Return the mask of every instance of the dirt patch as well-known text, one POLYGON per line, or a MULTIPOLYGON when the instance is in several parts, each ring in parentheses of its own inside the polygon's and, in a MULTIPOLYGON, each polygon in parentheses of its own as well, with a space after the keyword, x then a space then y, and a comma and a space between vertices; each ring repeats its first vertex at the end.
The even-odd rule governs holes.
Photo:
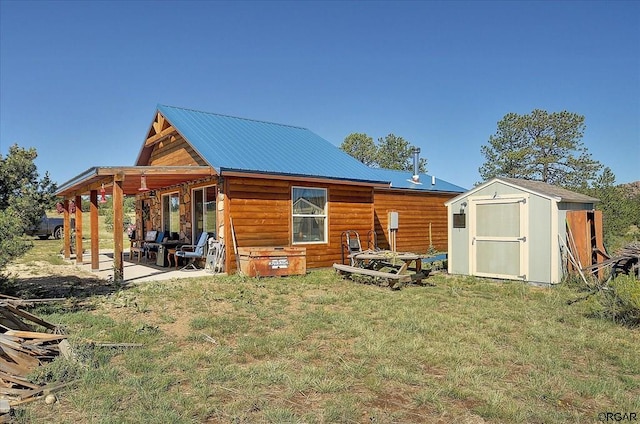
POLYGON ((2 289, 2 293, 26 299, 57 298, 85 298, 96 295, 107 294, 117 290, 118 286, 111 281, 98 278, 91 273, 80 269, 72 263, 66 263, 58 265, 42 261, 34 261, 26 264, 18 263, 8 265, 4 273, 8 278, 2 289))

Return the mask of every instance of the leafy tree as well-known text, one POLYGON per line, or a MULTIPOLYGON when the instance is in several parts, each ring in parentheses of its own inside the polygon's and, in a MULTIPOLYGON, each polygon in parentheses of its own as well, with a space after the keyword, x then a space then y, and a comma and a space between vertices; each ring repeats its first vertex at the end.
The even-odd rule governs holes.
MULTIPOLYGON (((339 148, 368 166, 389 169, 413 171, 413 147, 403 138, 390 134, 383 138, 378 138, 378 144, 376 145, 371 137, 363 133, 353 133, 347 136, 339 148)), ((419 172, 426 172, 426 159, 420 157, 419 164, 419 172)))
MULTIPOLYGON (((377 163, 380 168, 400 170, 413 171, 413 148, 404 138, 389 134, 383 139, 379 137, 378 142, 377 163)), ((426 172, 426 159, 421 158, 419 165, 419 172, 426 172)))
POLYGON ((25 253, 32 245, 31 241, 23 237, 24 231, 31 226, 37 225, 45 210, 53 207, 55 203, 54 193, 57 187, 50 179, 48 173, 40 179, 34 161, 38 154, 34 148, 24 149, 15 144, 10 147, 6 157, 0 156, 0 235, 0 271, 4 268, 9 261, 25 253))
POLYGON ((373 138, 363 133, 352 133, 346 137, 340 147, 340 149, 357 159, 361 162, 368 166, 375 166, 377 159, 377 147, 374 142, 373 138))
POLYGON ((499 176, 536 180, 567 187, 585 187, 594 180, 602 165, 591 157, 581 140, 584 132, 584 116, 565 111, 550 113, 537 109, 526 115, 519 115, 515 113, 508 113, 497 125, 497 132, 489 138, 488 144, 481 147, 481 152, 486 160, 479 170, 481 177, 485 180, 499 176))

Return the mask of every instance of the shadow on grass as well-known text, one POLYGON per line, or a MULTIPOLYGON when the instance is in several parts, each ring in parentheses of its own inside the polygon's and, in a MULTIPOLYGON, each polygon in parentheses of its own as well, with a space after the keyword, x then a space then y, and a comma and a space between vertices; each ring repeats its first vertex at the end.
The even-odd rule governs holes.
POLYGON ((111 281, 89 276, 65 275, 38 276, 28 277, 13 277, 4 275, 0 277, 0 293, 7 295, 17 297, 21 299, 46 299, 59 298, 72 299, 76 301, 81 301, 95 296, 106 295, 120 291, 127 288, 127 284, 117 283, 111 281))

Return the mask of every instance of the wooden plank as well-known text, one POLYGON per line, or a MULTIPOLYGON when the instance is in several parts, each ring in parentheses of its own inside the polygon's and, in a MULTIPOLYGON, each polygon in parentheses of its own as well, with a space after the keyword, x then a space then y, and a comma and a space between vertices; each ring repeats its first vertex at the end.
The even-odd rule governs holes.
POLYGON ((0 379, 4 381, 20 385, 26 387, 30 388, 35 389, 40 387, 40 385, 32 383, 25 378, 14 375, 9 374, 5 372, 0 371, 0 379))
POLYGON ((10 347, 5 343, 0 343, 0 349, 19 366, 24 368, 30 370, 34 369, 40 365, 40 362, 35 358, 26 353, 22 352, 19 350, 10 347))
MULTIPOLYGON (((33 322, 51 330, 55 330, 56 326, 46 321, 45 321, 34 315, 10 305, 6 305, 5 308, 17 315, 19 315, 33 322)), ((2 312, 1 308, 0 312, 2 312)), ((25 330, 29 330, 28 328, 25 330)))
POLYGON ((390 279, 396 280, 400 282, 411 282, 411 276, 404 274, 397 274, 389 273, 366 269, 356 267, 342 264, 334 263, 333 266, 336 270, 346 273, 351 274, 359 274, 366 275, 374 277, 390 279))
POLYGON ((567 211, 566 217, 569 230, 569 248, 572 249, 574 256, 578 261, 581 268, 591 265, 591 253, 590 238, 587 223, 587 211, 581 210, 577 211, 567 211))
POLYGON ((5 307, 0 308, 0 315, 4 316, 5 320, 2 320, 7 327, 12 328, 16 328, 20 330, 31 330, 31 328, 14 314, 10 310, 11 308, 16 309, 14 306, 7 304, 3 306, 5 307))
POLYGON ((60 335, 45 333, 28 331, 10 330, 4 333, 5 336, 12 336, 22 338, 28 338, 39 339, 47 341, 52 341, 61 340, 68 337, 65 335, 60 335))
POLYGON ((398 260, 403 261, 413 261, 419 259, 420 257, 419 255, 408 253, 396 253, 388 251, 382 251, 380 252, 363 252, 357 253, 350 255, 357 259, 364 260, 377 260, 394 261, 398 260))
POLYGON ((12 361, 7 360, 4 356, 0 355, 0 371, 2 371, 15 376, 23 376, 29 373, 31 370, 24 367, 12 361))

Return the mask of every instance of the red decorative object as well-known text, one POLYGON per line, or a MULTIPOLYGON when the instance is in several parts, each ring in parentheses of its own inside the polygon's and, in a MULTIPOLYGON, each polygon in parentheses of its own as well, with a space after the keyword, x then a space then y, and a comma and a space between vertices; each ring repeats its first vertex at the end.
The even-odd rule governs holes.
POLYGON ((145 175, 141 175, 141 184, 139 190, 141 192, 145 192, 149 191, 149 188, 147 186, 146 177, 145 175))
POLYGON ((105 184, 102 184, 100 192, 101 196, 99 203, 103 203, 101 204, 107 203, 106 196, 106 191, 104 185, 105 184))

